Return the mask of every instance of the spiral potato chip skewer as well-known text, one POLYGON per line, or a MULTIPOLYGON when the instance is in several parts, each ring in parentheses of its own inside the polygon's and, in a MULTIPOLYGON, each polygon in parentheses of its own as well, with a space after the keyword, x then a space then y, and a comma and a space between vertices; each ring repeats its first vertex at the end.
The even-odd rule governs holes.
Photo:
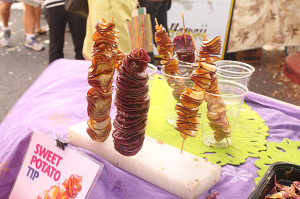
MULTIPOLYGON (((225 138, 229 138, 231 133, 231 127, 226 116, 226 106, 223 100, 220 96, 210 95, 205 95, 205 99, 204 99, 207 103, 207 117, 210 122, 210 126, 214 133, 214 137, 217 142, 221 141, 225 138)), ((220 95, 221 93, 218 86, 218 79, 216 73, 216 67, 214 63, 218 58, 216 55, 220 55, 221 46, 220 42, 222 37, 218 36, 213 39, 207 40, 204 38, 199 50, 198 55, 200 59, 201 57, 199 65, 203 67, 210 68, 211 72, 210 74, 211 78, 210 86, 205 91, 212 94, 220 95)))
POLYGON ((225 138, 229 138, 231 133, 231 127, 228 120, 226 116, 226 105, 223 101, 223 100, 219 95, 221 94, 218 87, 217 82, 218 82, 216 74, 213 74, 212 77, 211 85, 210 86, 207 90, 207 92, 218 95, 218 96, 210 95, 206 95, 204 100, 207 102, 207 117, 210 122, 210 124, 209 124, 211 128, 214 132, 214 137, 217 142, 221 141, 225 138))
MULTIPOLYGON (((173 76, 177 76, 181 77, 181 75, 178 66, 178 62, 174 57, 173 45, 171 40, 166 31, 166 30, 162 25, 158 25, 157 20, 156 21, 157 25, 156 23, 155 42, 156 42, 159 55, 164 59, 160 61, 163 66, 164 70, 167 75, 173 76)), ((180 78, 166 77, 167 78, 167 82, 169 85, 173 90, 172 95, 173 93, 174 100, 175 98, 177 102, 179 102, 179 98, 182 92, 186 89, 186 85, 184 84, 184 80, 180 78)))
POLYGON ((127 57, 126 56, 125 52, 124 54, 118 47, 117 53, 116 68, 116 70, 120 70, 119 69, 122 63, 123 58, 127 57))
POLYGON ((202 103, 204 99, 207 103, 207 116, 210 122, 210 126, 214 131, 214 137, 216 140, 218 142, 230 136, 231 128, 228 121, 226 117, 226 106, 221 97, 217 96, 213 96, 205 95, 205 91, 214 94, 221 94, 217 84, 216 67, 213 61, 219 58, 215 55, 219 55, 221 47, 220 40, 220 36, 210 40, 206 40, 204 36, 204 38, 198 53, 199 60, 198 63, 198 68, 193 71, 189 76, 191 80, 195 83, 194 89, 186 89, 180 97, 180 103, 176 105, 175 109, 177 110, 177 118, 176 122, 175 129, 179 131, 183 139, 182 150, 185 139, 189 137, 195 137, 199 127, 200 123, 199 118, 201 117, 198 113, 199 107, 202 103))
POLYGON ((200 124, 200 120, 201 114, 198 113, 201 105, 204 99, 205 95, 205 90, 209 88, 211 80, 211 76, 210 75, 211 71, 211 67, 208 63, 203 66, 202 65, 191 73, 189 77, 195 84, 194 89, 187 89, 181 94, 180 99, 181 103, 177 104, 175 108, 177 111, 177 118, 175 126, 175 129, 180 132, 181 137, 182 135, 183 141, 181 150, 182 152, 184 142, 186 138, 193 137, 197 135, 198 128, 200 124))
POLYGON ((172 59, 174 55, 173 46, 173 45, 170 38, 167 33, 165 28, 161 25, 158 25, 158 23, 156 19, 155 18, 156 22, 155 30, 156 28, 155 37, 155 41, 157 45, 157 49, 160 56, 163 56, 163 59, 167 60, 172 59))
POLYGON ((149 79, 148 74, 146 71, 150 58, 144 49, 135 49, 130 52, 123 60, 121 65, 118 71, 118 75, 116 79, 116 95, 114 103, 117 109, 117 113, 113 123, 115 129, 112 134, 115 150, 125 156, 133 156, 142 148, 145 136, 145 131, 150 103, 150 97, 148 93, 149 89, 148 81, 149 79))
POLYGON ((93 36, 94 43, 93 47, 93 51, 92 64, 89 68, 88 75, 88 84, 93 87, 89 89, 86 97, 88 102, 87 110, 89 118, 87 122, 88 126, 86 131, 93 140, 103 142, 107 139, 111 130, 111 125, 110 110, 112 98, 112 83, 116 65, 117 65, 117 58, 122 59, 122 53, 118 49, 118 30, 115 28, 115 24, 112 22, 108 23, 105 19, 103 19, 95 25, 96 30, 93 36))

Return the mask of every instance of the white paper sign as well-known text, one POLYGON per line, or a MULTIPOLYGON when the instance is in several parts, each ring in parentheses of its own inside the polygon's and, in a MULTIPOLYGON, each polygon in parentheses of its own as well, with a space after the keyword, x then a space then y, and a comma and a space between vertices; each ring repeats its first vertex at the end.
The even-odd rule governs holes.
POLYGON ((95 160, 78 150, 67 147, 63 150, 56 146, 56 141, 46 136, 46 135, 34 132, 31 139, 29 147, 13 189, 10 196, 10 199, 38 198, 39 195, 42 199, 47 194, 51 197, 59 198, 67 196, 71 198, 83 199, 87 197, 96 180, 97 180, 103 168, 103 164, 95 160))

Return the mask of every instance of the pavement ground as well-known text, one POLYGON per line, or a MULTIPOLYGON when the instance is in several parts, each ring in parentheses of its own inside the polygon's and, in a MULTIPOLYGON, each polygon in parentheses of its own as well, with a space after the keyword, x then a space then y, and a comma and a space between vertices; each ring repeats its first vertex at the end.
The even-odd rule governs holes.
MULTIPOLYGON (((23 4, 20 2, 12 4, 11 11, 10 22, 9 24, 12 30, 11 41, 11 47, 5 48, 0 46, 0 124, 8 112, 22 95, 34 82, 45 69, 48 65, 48 53, 49 39, 48 34, 43 36, 38 36, 38 41, 42 42, 45 46, 45 50, 39 52, 27 49, 24 46, 25 35, 23 23, 23 4)), ((65 43, 64 50, 65 58, 72 59, 74 58, 75 54, 70 32, 65 32, 65 43)), ((41 27, 48 30, 47 21, 42 13, 41 20, 41 27)), ((2 30, 0 36, 2 38, 2 30)))

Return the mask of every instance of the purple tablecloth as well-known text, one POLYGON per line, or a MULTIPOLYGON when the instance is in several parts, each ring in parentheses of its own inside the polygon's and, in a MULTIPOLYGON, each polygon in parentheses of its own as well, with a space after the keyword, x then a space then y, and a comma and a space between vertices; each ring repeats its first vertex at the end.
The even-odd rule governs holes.
MULTIPOLYGON (((88 119, 86 108, 87 104, 85 96, 90 87, 87 82, 87 72, 91 62, 87 61, 82 61, 61 59, 52 63, 19 100, 2 123, 0 127, 0 199, 8 198, 22 163, 23 158, 30 140, 30 135, 34 129, 48 135, 54 139, 59 135, 62 139, 66 138, 67 128, 88 119)), ((105 165, 104 169, 93 190, 90 198, 155 198, 159 199, 166 198, 177 198, 177 197, 154 185, 120 169, 88 151, 80 149, 101 162, 105 165)), ((300 141, 300 110, 265 97, 250 92, 246 97, 246 103, 252 107, 266 122, 270 136, 266 139, 270 142, 281 142, 283 138, 288 138, 293 141, 300 141)), ((258 169, 254 164, 255 158, 248 158, 245 163, 239 166, 233 166, 227 165, 222 167, 221 179, 217 184, 198 198, 204 198, 209 194, 213 192, 220 192, 219 199, 238 198, 247 198, 255 187, 254 180, 257 176, 256 172, 258 169)), ((111 111, 113 115, 116 109, 113 107, 111 111)))

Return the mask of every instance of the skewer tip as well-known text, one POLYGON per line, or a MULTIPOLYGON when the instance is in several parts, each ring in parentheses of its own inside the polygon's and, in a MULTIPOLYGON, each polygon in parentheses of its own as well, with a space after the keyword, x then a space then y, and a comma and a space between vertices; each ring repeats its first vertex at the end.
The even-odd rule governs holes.
POLYGON ((230 145, 228 139, 226 137, 227 147, 231 146, 230 145))
POLYGON ((193 43, 193 44, 197 54, 198 54, 198 50, 196 45, 192 34, 190 30, 189 32, 190 33, 193 43))
POLYGON ((207 40, 206 39, 206 34, 204 32, 203 37, 203 41, 207 40))
POLYGON ((184 43, 186 47, 186 36, 185 25, 183 11, 182 13, 182 18, 183 24, 183 28, 184 34, 183 32, 184 39, 184 43))
POLYGON ((184 145, 185 139, 183 139, 181 149, 180 153, 182 154, 183 149, 184 145))
POLYGON ((138 58, 140 55, 141 42, 143 38, 143 33, 145 32, 141 31, 141 36, 139 37, 138 46, 138 58))
POLYGON ((157 19, 156 17, 155 19, 156 25, 159 26, 157 19))

